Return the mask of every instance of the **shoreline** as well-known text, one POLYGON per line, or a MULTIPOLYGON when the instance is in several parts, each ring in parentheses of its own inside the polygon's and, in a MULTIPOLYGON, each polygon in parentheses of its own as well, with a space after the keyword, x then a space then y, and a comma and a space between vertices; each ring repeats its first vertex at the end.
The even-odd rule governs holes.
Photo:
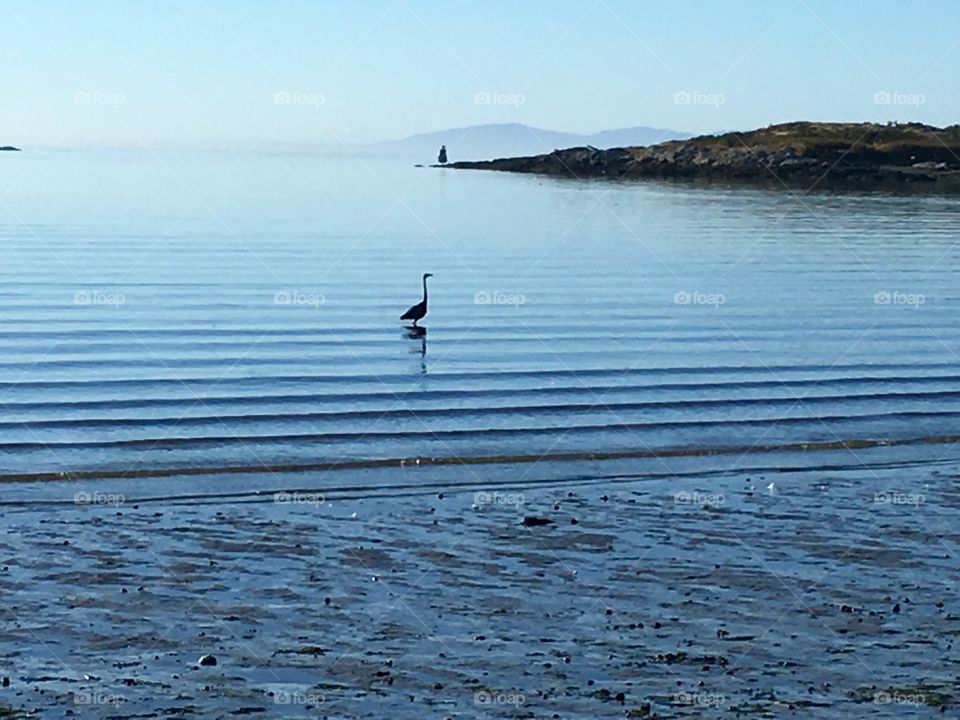
POLYGON ((813 484, 805 476, 779 475, 770 491, 767 477, 736 473, 704 483, 694 478, 660 478, 606 487, 434 489, 391 501, 308 496, 257 503, 139 503, 119 497, 113 503, 69 507, 7 509, 0 588, 18 598, 8 609, 1 675, 11 678, 0 704, 44 717, 72 708, 86 716, 193 713, 204 716, 350 717, 395 715, 398 706, 417 716, 587 718, 803 715, 814 707, 819 717, 934 717, 957 703, 952 635, 960 631, 960 593, 952 581, 952 560, 929 534, 949 534, 959 468, 955 464, 905 478, 903 469, 822 473, 813 484), (520 522, 527 516, 551 521, 542 526, 520 522), (216 666, 198 663, 207 654, 216 658, 216 666), (918 651, 938 660, 917 663, 918 651))
POLYGON ((548 453, 472 456, 416 456, 397 458, 344 459, 324 462, 200 467, 196 466, 141 468, 108 468, 72 471, 58 471, 0 474, 0 484, 89 480, 131 479, 219 475, 240 475, 320 472, 397 467, 530 464, 559 461, 563 462, 712 457, 717 456, 744 456, 752 454, 845 450, 960 443, 960 434, 948 434, 893 438, 844 438, 777 443, 728 446, 599 451, 557 451, 548 453))
POLYGON ((433 167, 526 173, 576 179, 640 180, 648 179, 757 186, 791 190, 804 189, 954 194, 960 192, 960 126, 937 128, 916 123, 883 125, 866 123, 819 123, 797 122, 740 133, 701 136, 685 140, 669 141, 651 146, 602 149, 587 147, 559 149, 548 154, 481 161, 461 161, 433 167))

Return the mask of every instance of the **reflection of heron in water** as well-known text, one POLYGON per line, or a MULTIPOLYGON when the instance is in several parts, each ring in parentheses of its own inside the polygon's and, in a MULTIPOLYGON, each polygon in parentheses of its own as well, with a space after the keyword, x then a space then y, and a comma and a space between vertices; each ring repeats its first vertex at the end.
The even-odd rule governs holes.
POLYGON ((423 298, 421 302, 412 306, 401 316, 400 320, 413 320, 413 328, 418 328, 417 322, 427 314, 427 278, 432 277, 432 273, 425 273, 423 276, 423 298))
MULTIPOLYGON (((420 344, 419 353, 421 357, 421 372, 426 373, 425 355, 427 350, 426 339, 426 328, 417 326, 408 328, 405 337, 413 340, 420 339, 420 344)), ((415 349, 411 349, 411 352, 419 352, 415 349)))

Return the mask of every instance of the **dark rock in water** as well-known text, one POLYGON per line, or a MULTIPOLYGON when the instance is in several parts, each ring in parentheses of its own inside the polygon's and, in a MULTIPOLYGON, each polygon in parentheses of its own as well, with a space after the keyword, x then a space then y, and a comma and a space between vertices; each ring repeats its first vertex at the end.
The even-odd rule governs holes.
POLYGON ((2 686, 5 687, 9 687, 10 685, 10 678, 5 676, 2 680, 2 686))
POLYGON ((0 146, 0 151, 12 151, 16 152, 21 150, 20 149, 12 146, 0 146))
POLYGON ((218 662, 215 656, 211 655, 203 655, 199 660, 199 665, 204 666, 217 666, 218 662))
POLYGON ((547 525, 552 524, 553 521, 547 518, 543 518, 534 516, 525 516, 522 521, 523 525, 528 527, 539 526, 543 526, 547 525))

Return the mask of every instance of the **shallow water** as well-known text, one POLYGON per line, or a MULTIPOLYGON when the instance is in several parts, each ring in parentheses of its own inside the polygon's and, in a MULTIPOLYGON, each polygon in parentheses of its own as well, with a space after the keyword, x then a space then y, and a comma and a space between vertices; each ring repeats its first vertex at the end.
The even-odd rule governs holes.
MULTIPOLYGON (((653 184, 576 183, 524 176, 415 168, 405 161, 253 150, 246 151, 35 150, 2 157, 0 219, 4 321, 0 335, 0 474, 8 479, 32 473, 160 472, 192 467, 217 476, 225 468, 293 468, 291 482, 322 486, 333 481, 322 467, 345 461, 503 457, 535 460, 542 455, 693 452, 854 440, 898 440, 950 434, 960 416, 955 233, 960 205, 955 199, 776 192, 653 184), (397 316, 419 298, 421 272, 434 272, 426 336, 408 337, 397 316)), ((253 472, 244 481, 251 487, 270 484, 253 472)), ((732 468, 726 457, 706 469, 732 468)), ((188 489, 195 476, 171 484, 188 489)))

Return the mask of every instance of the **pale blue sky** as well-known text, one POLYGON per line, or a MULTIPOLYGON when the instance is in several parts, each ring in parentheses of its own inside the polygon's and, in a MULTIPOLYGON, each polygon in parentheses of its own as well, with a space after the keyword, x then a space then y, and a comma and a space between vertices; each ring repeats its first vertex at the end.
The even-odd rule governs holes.
POLYGON ((960 122, 956 77, 960 76, 960 4, 952 0, 895 1, 797 0, 662 0, 239 0, 0 0, 0 65, 3 69, 0 103, 0 144, 136 143, 365 142, 450 127, 489 122, 522 122, 552 129, 587 132, 636 124, 699 132, 749 128, 787 120, 917 120, 940 125, 960 122))

